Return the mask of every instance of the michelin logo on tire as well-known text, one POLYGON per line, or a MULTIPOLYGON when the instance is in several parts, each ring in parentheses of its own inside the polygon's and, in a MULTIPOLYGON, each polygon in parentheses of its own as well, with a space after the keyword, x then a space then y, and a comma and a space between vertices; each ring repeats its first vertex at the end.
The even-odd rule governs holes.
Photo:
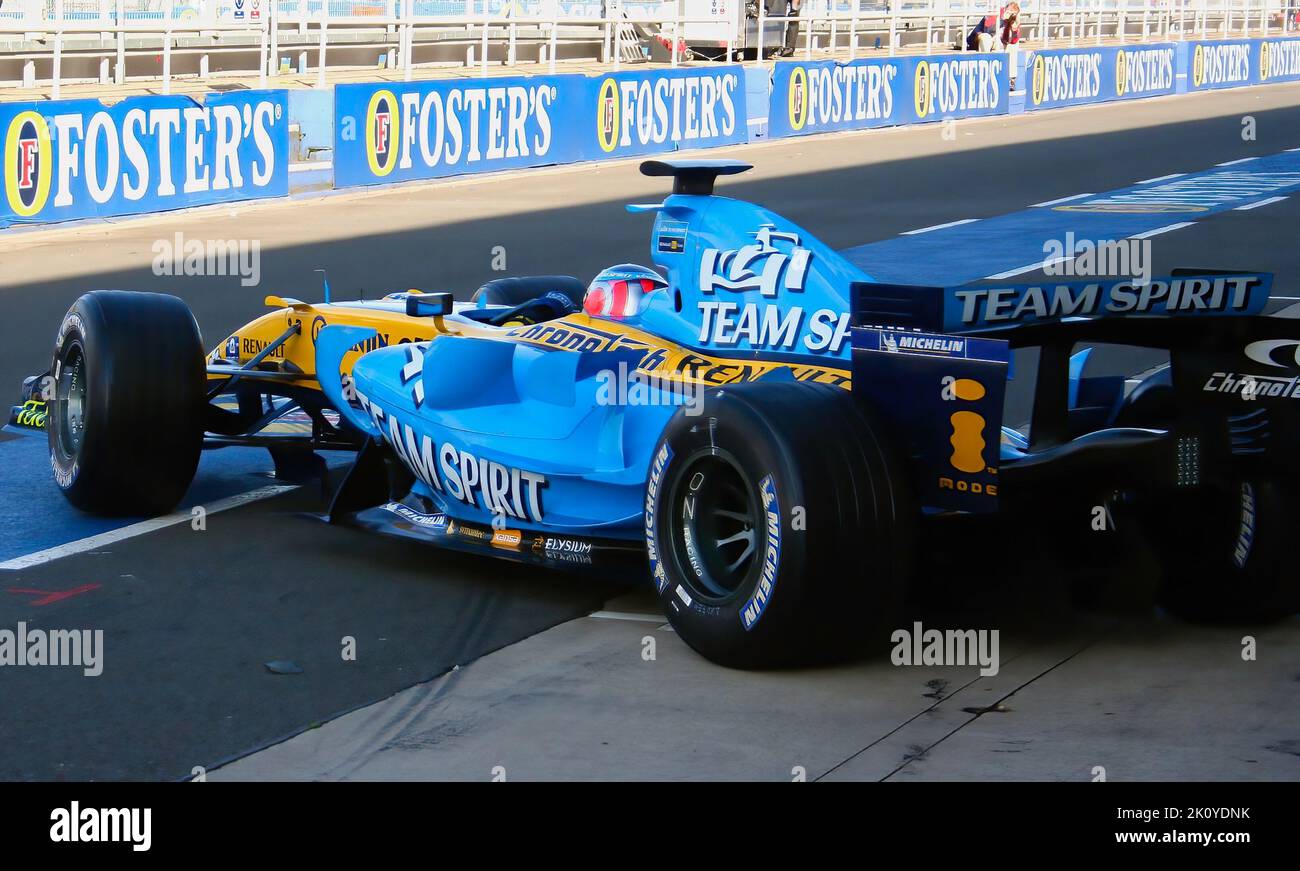
POLYGON ((761 573, 754 591, 740 611, 741 622, 746 631, 752 630, 761 618, 769 602, 777 582, 780 565, 783 517, 773 477, 770 473, 759 482, 759 492, 763 505, 766 538, 761 573))

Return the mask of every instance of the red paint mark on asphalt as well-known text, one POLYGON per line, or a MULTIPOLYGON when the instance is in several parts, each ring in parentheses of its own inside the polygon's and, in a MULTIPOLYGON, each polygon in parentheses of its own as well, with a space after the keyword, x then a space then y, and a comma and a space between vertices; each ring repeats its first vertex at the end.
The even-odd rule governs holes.
POLYGON ((39 597, 28 604, 35 606, 45 606, 84 593, 100 588, 101 584, 86 584, 66 591, 50 591, 30 589, 10 588, 5 592, 17 594, 35 595, 39 597))

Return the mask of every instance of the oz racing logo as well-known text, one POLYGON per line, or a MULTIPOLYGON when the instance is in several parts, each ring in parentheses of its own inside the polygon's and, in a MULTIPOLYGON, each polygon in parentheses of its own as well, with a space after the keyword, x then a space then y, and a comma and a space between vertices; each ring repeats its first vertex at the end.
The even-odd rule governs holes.
POLYGON ((806 68, 796 65, 791 71, 789 83, 789 121, 791 129, 797 131, 804 127, 808 119, 809 102, 808 95, 808 80, 806 68))
POLYGON ((1045 99, 1047 82, 1045 57, 1039 54, 1034 57, 1033 63, 1032 86, 1032 97, 1034 105, 1040 105, 1045 99))
POLYGON ((14 117, 7 129, 3 154, 4 164, 4 184, 8 205, 15 215, 22 217, 34 217, 44 208, 50 192, 53 163, 50 129, 45 119, 36 111, 22 111, 14 117))
POLYGON ((603 151, 612 152, 616 147, 619 133, 620 103, 616 80, 609 78, 602 82, 598 95, 597 120, 597 139, 603 151))
POLYGON ((395 140, 396 134, 400 129, 400 112, 395 94, 388 90, 378 90, 372 96, 367 107, 366 122, 366 154, 371 173, 379 177, 388 176, 396 166, 398 157, 398 146, 395 140))

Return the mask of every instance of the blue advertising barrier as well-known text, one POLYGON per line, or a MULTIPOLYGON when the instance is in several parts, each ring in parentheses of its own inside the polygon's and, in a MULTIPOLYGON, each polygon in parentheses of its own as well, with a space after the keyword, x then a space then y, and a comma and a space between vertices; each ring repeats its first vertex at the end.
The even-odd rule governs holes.
POLYGON ((748 139, 745 91, 741 66, 614 73, 602 76, 566 75, 374 84, 340 85, 335 89, 335 187, 366 185, 591 160, 598 160, 740 143, 748 139))
POLYGON ((287 195, 289 164, 287 94, 285 90, 209 94, 203 104, 185 96, 131 97, 109 108, 94 99, 31 103, 0 103, 0 133, 3 137, 3 171, 0 175, 0 226, 147 213, 200 205, 287 195))
POLYGON ((1259 70, 1255 61, 1258 40, 1250 39, 1198 41, 1189 46, 1190 60, 1185 88, 1189 91, 1236 87, 1259 83, 1259 70))
POLYGON ((1257 71, 1258 79, 1261 84, 1300 80, 1300 38, 1259 39, 1256 49, 1257 55, 1257 71))
POLYGON ((1134 46, 1114 46, 1032 51, 1027 59, 1027 90, 1025 110, 1036 110, 1117 100, 1137 99, 1176 93, 1176 45, 1169 43, 1134 46))
POLYGON ((1007 54, 981 54, 963 56, 945 55, 863 59, 845 63, 833 61, 782 62, 775 65, 770 103, 769 132, 774 137, 911 124, 948 119, 1007 113, 1010 70, 1007 54))

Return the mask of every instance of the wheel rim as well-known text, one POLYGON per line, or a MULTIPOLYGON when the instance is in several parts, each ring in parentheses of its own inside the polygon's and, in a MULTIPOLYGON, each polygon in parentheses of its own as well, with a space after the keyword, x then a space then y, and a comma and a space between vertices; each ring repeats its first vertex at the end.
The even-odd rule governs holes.
POLYGON ((673 552, 680 564, 680 574, 697 597, 715 604, 727 601, 738 595, 754 564, 761 536, 757 498, 747 479, 733 457, 716 450, 689 460, 677 480, 670 497, 673 552))
POLYGON ((86 397, 85 356, 79 343, 72 343, 64 353, 56 390, 56 413, 59 419, 59 443, 64 454, 69 457, 77 456, 83 441, 85 424, 86 397))

